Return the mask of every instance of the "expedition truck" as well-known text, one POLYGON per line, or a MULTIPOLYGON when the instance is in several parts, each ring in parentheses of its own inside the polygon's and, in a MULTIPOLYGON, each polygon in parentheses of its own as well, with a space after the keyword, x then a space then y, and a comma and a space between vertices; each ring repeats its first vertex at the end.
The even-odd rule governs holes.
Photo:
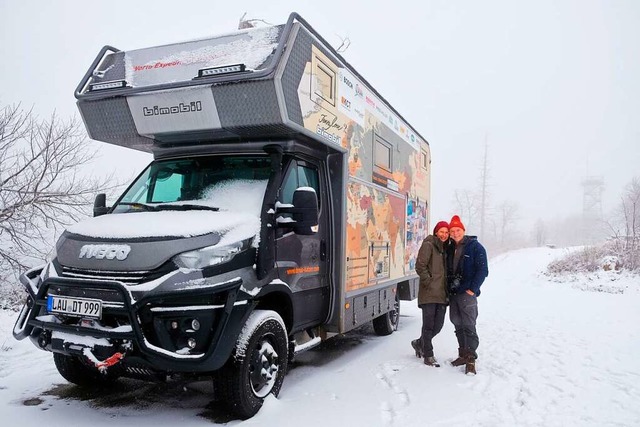
POLYGON ((248 29, 200 40, 127 51, 104 46, 82 79, 74 95, 90 138, 153 154, 153 160, 110 207, 103 193, 96 196, 93 218, 68 227, 58 240, 52 262, 24 273, 20 279, 29 295, 12 332, 17 339, 28 337, 41 349, 53 352, 54 364, 65 379, 79 385, 99 386, 122 376, 161 380, 174 376, 213 377, 215 397, 244 419, 255 414, 268 394, 278 395, 289 363, 296 353, 371 321, 377 334, 390 334, 398 327, 400 300, 414 300, 419 280, 413 269, 419 246, 427 233, 431 153, 427 141, 303 19, 294 12, 284 25, 248 29))

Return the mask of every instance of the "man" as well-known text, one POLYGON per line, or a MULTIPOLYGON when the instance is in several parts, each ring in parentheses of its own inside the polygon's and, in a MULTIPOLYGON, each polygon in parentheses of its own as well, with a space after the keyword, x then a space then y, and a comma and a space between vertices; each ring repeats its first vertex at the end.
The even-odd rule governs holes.
POLYGON ((442 329, 445 317, 447 300, 445 271, 444 244, 449 238, 449 226, 445 221, 441 221, 436 224, 432 235, 427 236, 422 243, 417 256, 415 269, 420 278, 418 293, 418 304, 422 311, 422 321, 421 338, 411 342, 417 357, 423 357, 426 365, 440 367, 434 356, 432 340, 442 329))
POLYGON ((449 224, 449 229, 453 244, 448 247, 446 255, 448 288, 450 301, 450 319, 455 327, 455 332, 459 345, 459 357, 450 363, 454 366, 460 366, 465 365, 465 374, 476 374, 475 363, 479 341, 476 329, 476 322, 478 314, 477 298, 480 294, 480 288, 484 280, 488 275, 488 266, 486 250, 477 240, 476 236, 465 236, 465 228, 458 215, 454 215, 449 224))

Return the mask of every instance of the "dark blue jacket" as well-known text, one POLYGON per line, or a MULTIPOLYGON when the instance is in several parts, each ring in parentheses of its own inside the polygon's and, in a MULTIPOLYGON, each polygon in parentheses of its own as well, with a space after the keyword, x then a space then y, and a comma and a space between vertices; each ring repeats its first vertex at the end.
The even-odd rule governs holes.
POLYGON ((485 279, 488 275, 488 264, 486 251, 484 247, 480 244, 475 236, 465 236, 463 239, 464 247, 464 251, 460 258, 459 264, 454 272, 453 266, 455 247, 455 243, 452 239, 447 249, 447 279, 449 292, 453 294, 465 292, 467 290, 473 291, 476 296, 480 296, 480 288, 485 279), (459 283, 456 287, 456 279, 459 283))

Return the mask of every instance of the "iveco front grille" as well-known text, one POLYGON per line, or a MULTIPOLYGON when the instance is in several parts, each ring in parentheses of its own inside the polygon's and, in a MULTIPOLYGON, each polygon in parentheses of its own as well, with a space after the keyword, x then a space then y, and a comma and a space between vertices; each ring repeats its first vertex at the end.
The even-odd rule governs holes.
POLYGON ((78 269, 62 266, 62 277, 107 281, 111 280, 121 282, 128 285, 136 285, 149 280, 149 276, 154 272, 148 271, 134 271, 130 272, 116 271, 99 271, 78 269))

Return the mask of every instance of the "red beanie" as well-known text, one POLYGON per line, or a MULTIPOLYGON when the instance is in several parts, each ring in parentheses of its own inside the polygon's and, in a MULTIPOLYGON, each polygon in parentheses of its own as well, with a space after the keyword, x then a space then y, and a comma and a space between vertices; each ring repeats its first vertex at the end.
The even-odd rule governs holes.
POLYGON ((461 228, 461 229, 466 231, 465 228, 458 215, 454 215, 451 220, 449 224, 450 228, 461 228))
POLYGON ((433 235, 436 235, 439 229, 442 228, 449 228, 449 224, 445 221, 439 221, 436 225, 433 231, 433 235))

